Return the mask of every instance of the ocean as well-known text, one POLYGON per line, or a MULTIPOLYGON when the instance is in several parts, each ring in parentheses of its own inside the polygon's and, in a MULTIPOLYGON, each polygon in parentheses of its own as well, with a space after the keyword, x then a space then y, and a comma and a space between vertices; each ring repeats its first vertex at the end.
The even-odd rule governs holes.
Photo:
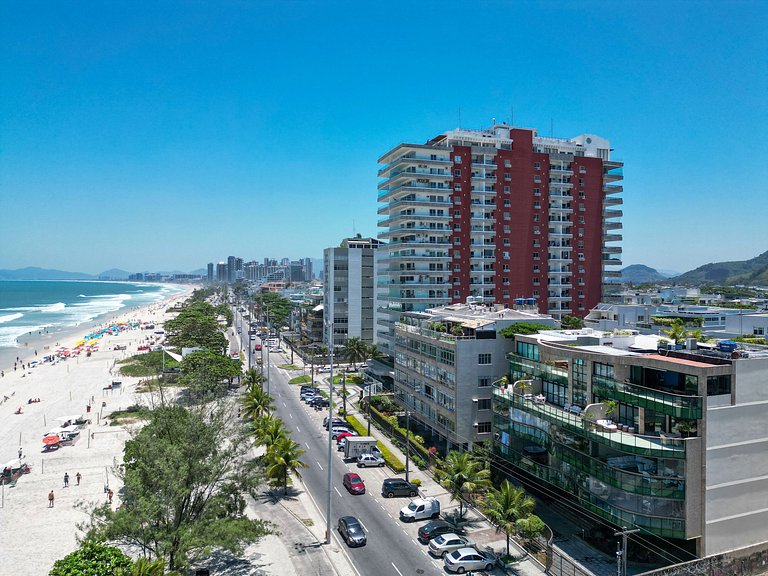
POLYGON ((90 281, 0 281, 0 356, 12 355, 13 350, 28 346, 37 336, 48 335, 48 341, 60 333, 68 333, 80 326, 94 321, 107 314, 119 313, 123 310, 142 306, 165 299, 184 290, 178 286, 162 284, 90 281))

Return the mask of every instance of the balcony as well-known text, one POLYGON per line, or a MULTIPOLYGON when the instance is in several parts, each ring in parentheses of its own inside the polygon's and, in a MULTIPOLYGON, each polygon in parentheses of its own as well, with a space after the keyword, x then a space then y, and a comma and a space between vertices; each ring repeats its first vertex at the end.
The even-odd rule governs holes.
POLYGON ((698 396, 691 396, 681 395, 660 391, 629 383, 623 383, 610 379, 593 376, 593 393, 597 394, 601 399, 608 399, 652 410, 678 418, 691 420, 702 418, 702 398, 698 396))
POLYGON ((604 234, 602 238, 603 242, 618 242, 623 240, 623 236, 620 234, 604 234))
POLYGON ((607 266, 621 266, 623 261, 619 258, 603 258, 602 260, 602 264, 604 267, 607 266))
POLYGON ((619 185, 604 185, 603 187, 603 191, 605 195, 615 194, 623 192, 623 186, 619 185))
POLYGON ((623 198, 619 197, 612 197, 606 196, 603 201, 604 206, 610 206, 623 205, 623 198))
POLYGON ((615 221, 603 220, 603 226, 604 230, 611 230, 622 229, 623 227, 622 223, 620 222, 615 221))
POLYGON ((441 166, 445 167, 449 166, 453 163, 450 158, 438 159, 434 159, 430 156, 416 155, 410 156, 402 156, 383 167, 378 172, 378 177, 385 178, 388 173, 394 169, 401 168, 415 164, 428 164, 436 166, 441 166))
MULTIPOLYGON (((390 250, 395 249, 403 249, 411 247, 418 247, 429 246, 437 248, 450 248, 451 244, 447 239, 445 240, 437 240, 433 241, 423 240, 399 240, 390 242, 387 246, 390 250)), ((410 258, 410 256, 403 255, 402 257, 406 259, 410 258)))
POLYGON ((494 409, 503 415, 513 407, 525 413, 534 415, 544 421, 603 445, 611 447, 620 452, 652 457, 685 459, 686 455, 686 439, 676 438, 664 438, 657 436, 643 435, 619 431, 608 431, 591 421, 566 411, 558 406, 527 399, 521 393, 511 394, 511 389, 507 389, 503 392, 496 386, 494 390, 494 409))
POLYGON ((419 198, 403 199, 390 202, 385 205, 380 207, 377 211, 378 214, 388 214, 393 211, 410 208, 428 208, 437 207, 445 209, 452 206, 449 195, 442 201, 423 197, 419 198))
POLYGON ((607 219, 614 218, 619 218, 623 216, 623 211, 621 210, 611 210, 605 209, 603 212, 603 218, 607 219))

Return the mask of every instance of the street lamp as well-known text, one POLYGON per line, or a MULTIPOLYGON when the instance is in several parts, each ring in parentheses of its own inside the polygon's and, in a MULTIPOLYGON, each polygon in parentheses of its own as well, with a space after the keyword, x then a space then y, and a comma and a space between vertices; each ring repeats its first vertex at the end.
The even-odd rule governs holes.
POLYGON ((333 452, 332 448, 333 440, 333 391, 334 387, 333 376, 334 347, 333 332, 333 320, 329 319, 327 322, 329 330, 330 362, 329 412, 328 413, 328 456, 327 467, 328 471, 327 480, 327 486, 326 533, 326 544, 331 544, 331 520, 332 498, 332 460, 333 452))
POLYGON ((406 458, 405 469, 405 476, 406 482, 409 482, 409 465, 410 439, 409 420, 410 412, 408 408, 408 395, 406 395, 406 400, 405 404, 406 410, 406 427, 405 431, 406 435, 406 447, 405 454, 406 458))

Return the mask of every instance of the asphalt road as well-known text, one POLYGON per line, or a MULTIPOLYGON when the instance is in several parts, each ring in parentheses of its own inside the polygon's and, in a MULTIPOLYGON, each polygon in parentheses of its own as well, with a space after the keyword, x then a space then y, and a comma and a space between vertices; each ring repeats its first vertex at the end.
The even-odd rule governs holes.
MULTIPOLYGON (((348 556, 360 576, 399 576, 444 574, 441 561, 434 560, 427 552, 427 547, 416 541, 417 528, 422 522, 403 524, 398 517, 399 508, 408 504, 409 498, 384 499, 380 493, 382 480, 389 475, 389 468, 374 468, 357 469, 356 464, 345 464, 333 443, 332 469, 332 536, 338 545, 348 556), (348 548, 336 529, 338 518, 345 515, 354 515, 361 521, 368 536, 367 545, 357 548, 348 548), (342 475, 349 471, 357 471, 366 483, 366 494, 353 496, 342 486, 342 475)), ((328 434, 322 427, 322 420, 328 410, 316 411, 303 403, 299 397, 299 386, 288 384, 287 372, 276 367, 283 363, 282 355, 271 353, 270 358, 272 363, 270 382, 271 394, 275 400, 275 412, 286 424, 294 440, 300 443, 305 451, 303 460, 310 467, 300 470, 304 484, 325 520, 327 497, 327 476, 328 434)))

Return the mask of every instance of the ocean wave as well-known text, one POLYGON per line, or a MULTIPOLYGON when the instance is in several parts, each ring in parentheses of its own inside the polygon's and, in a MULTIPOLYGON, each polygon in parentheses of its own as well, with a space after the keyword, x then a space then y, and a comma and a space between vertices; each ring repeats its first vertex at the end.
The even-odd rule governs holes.
POLYGON ((77 297, 83 298, 87 298, 87 296, 83 294, 81 294, 77 297))
POLYGON ((38 311, 44 313, 60 312, 66 308, 66 304, 62 302, 59 302, 54 304, 43 306, 37 308, 38 311))
POLYGON ((15 314, 0 315, 0 323, 10 322, 11 321, 15 320, 24 316, 24 314, 22 313, 13 313, 15 314))
POLYGON ((18 347, 17 338, 31 332, 33 333, 42 330, 45 326, 16 326, 12 327, 4 327, 0 328, 0 347, 18 347))

